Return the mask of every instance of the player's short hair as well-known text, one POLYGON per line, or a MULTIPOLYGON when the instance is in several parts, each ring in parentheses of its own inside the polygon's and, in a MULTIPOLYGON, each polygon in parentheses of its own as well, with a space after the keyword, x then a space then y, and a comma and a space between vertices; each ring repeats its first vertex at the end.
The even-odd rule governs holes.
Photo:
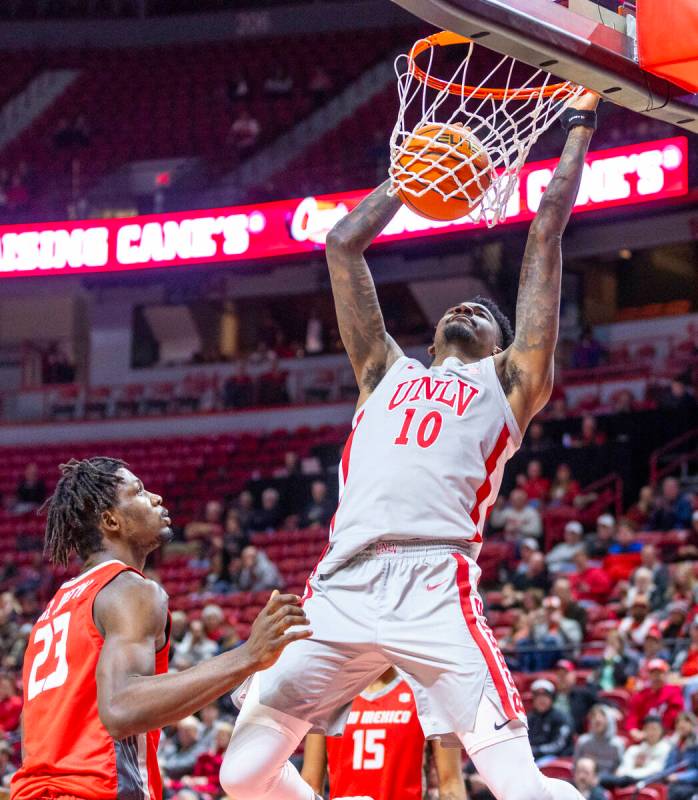
POLYGON ((61 474, 53 494, 40 509, 47 512, 44 552, 53 564, 67 566, 71 553, 76 552, 82 561, 102 547, 102 534, 99 527, 101 514, 116 504, 118 487, 123 480, 117 473, 119 469, 127 467, 126 463, 118 459, 107 457, 94 457, 82 460, 72 459, 59 467, 61 474))
POLYGON ((509 319, 494 300, 488 297, 479 295, 474 298, 472 302, 477 303, 487 308, 494 318, 497 323, 500 330, 501 338, 500 345, 504 351, 512 344, 514 337, 513 329, 509 319))

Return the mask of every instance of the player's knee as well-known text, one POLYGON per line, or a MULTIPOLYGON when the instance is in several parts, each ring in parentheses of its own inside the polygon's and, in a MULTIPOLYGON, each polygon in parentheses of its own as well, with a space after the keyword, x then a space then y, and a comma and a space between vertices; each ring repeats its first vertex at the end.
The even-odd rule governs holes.
POLYGON ((220 783, 226 794, 238 800, 257 800, 262 794, 262 788, 265 777, 269 771, 268 767, 261 763, 262 759, 251 758, 249 754, 231 748, 226 754, 222 763, 219 774, 220 783))

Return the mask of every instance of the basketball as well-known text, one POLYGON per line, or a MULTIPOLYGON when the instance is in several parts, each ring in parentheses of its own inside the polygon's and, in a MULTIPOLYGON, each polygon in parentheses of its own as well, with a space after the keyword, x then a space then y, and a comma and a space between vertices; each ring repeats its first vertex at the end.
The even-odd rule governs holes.
POLYGON ((464 217, 480 204, 484 193, 492 183, 491 162, 487 152, 467 128, 430 124, 416 129, 402 147, 397 163, 404 172, 413 175, 412 179, 406 176, 401 177, 398 195, 404 204, 421 216, 431 220, 450 221, 464 217), (415 194, 429 185, 435 186, 420 195, 415 194))

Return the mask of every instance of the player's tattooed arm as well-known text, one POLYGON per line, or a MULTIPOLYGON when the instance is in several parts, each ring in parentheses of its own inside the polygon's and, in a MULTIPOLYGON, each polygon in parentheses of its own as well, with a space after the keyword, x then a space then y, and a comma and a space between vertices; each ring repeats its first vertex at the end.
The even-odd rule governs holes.
POLYGON ((386 181, 369 195, 352 211, 337 223, 327 236, 326 253, 340 334, 356 376, 360 392, 360 403, 373 391, 392 364, 403 353, 386 330, 373 279, 363 253, 400 208, 400 200, 386 194, 390 184, 386 181))
MULTIPOLYGON (((500 379, 521 429, 525 429, 531 419, 548 401, 553 387, 553 362, 558 333, 562 266, 561 239, 578 192, 584 165, 584 160, 593 132, 590 128, 578 126, 570 129, 564 149, 552 179, 544 194, 538 211, 529 231, 521 269, 516 309, 515 337, 512 346, 496 358, 500 379)), ((594 109, 598 102, 598 97, 591 95, 585 95, 574 103, 579 108, 594 109)))

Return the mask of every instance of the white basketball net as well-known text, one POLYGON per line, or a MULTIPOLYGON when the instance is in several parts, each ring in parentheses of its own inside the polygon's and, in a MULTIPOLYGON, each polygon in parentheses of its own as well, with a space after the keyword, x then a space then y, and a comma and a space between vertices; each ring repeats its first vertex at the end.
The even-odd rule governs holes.
MULTIPOLYGON (((450 77, 438 76, 445 88, 433 88, 415 74, 414 61, 405 53, 395 60, 400 106, 398 117, 391 136, 391 162, 389 173, 392 180, 391 194, 401 191, 419 197, 430 191, 438 192, 445 200, 466 194, 481 196, 481 201, 468 215, 475 223, 484 220, 489 228, 506 218, 510 201, 517 187, 519 173, 537 139, 560 115, 570 101, 585 90, 570 82, 555 85, 550 74, 541 69, 526 68, 532 71, 525 83, 521 82, 521 64, 513 57, 505 56, 476 84, 467 78, 475 43, 466 41, 466 56, 450 77), (465 125, 475 145, 470 158, 466 160, 472 170, 472 177, 463 184, 456 171, 462 168, 464 159, 457 142, 451 146, 439 145, 438 158, 431 153, 427 164, 422 157, 434 144, 430 138, 424 137, 422 150, 416 150, 414 138, 408 151, 405 146, 415 130, 425 125, 438 125, 441 133, 452 132, 462 133, 465 125), (449 90, 449 83, 459 86, 457 95, 449 90), (510 88, 516 67, 518 85, 510 88), (483 151, 489 156, 489 164, 483 168, 483 151), (494 84, 502 89, 486 89, 494 84)), ((432 74, 435 47, 431 46, 425 50, 421 67, 427 79, 437 79, 432 74)))

